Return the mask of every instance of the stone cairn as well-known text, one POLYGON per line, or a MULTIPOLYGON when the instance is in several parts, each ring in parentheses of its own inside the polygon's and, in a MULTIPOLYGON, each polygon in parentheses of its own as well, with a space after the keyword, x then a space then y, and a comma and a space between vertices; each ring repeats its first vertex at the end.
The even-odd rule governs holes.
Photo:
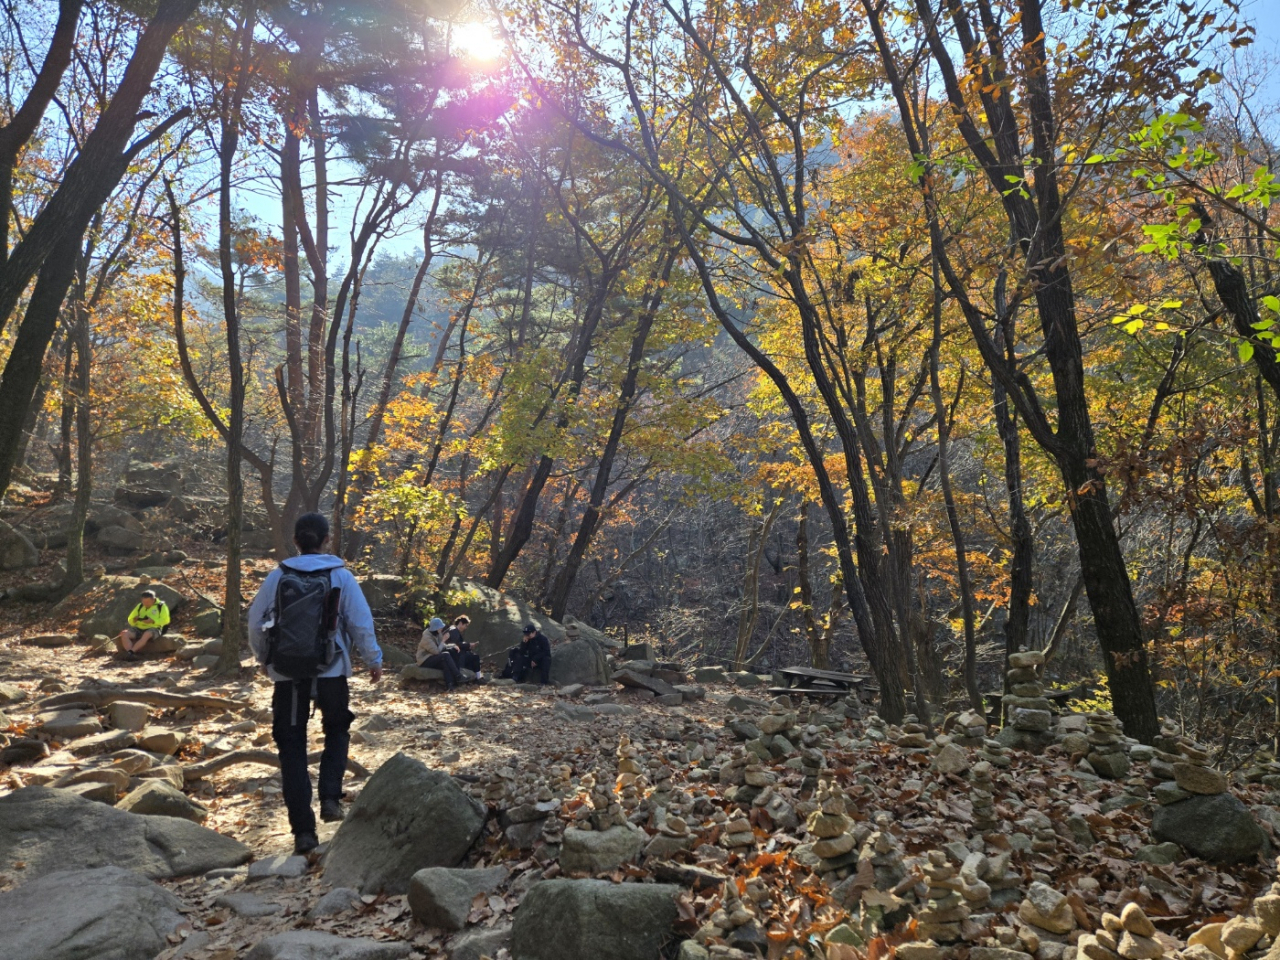
POLYGON ((1031 810, 1023 820, 1017 821, 1017 826, 1032 836, 1031 848, 1033 852, 1054 855, 1058 848, 1058 839, 1051 820, 1047 815, 1038 810, 1031 810))
MULTIPOLYGON (((1102 914, 1102 926, 1095 933, 1081 935, 1077 945, 1079 954, 1091 960, 1119 960, 1124 957, 1133 960, 1161 960, 1165 955, 1164 946, 1155 938, 1156 929, 1150 920, 1136 903, 1128 903, 1119 916, 1109 913, 1102 914)), ((1196 957, 1193 948, 1182 953, 1184 957, 1196 957)))
POLYGON ((970 909, 961 891, 965 884, 959 877, 959 872, 948 860, 946 852, 935 850, 927 853, 927 861, 922 868, 927 884, 927 899, 917 914, 917 933, 920 938, 943 943, 955 942, 962 938, 961 923, 970 915, 970 909))
POLYGON ((960 775, 969 768, 970 764, 969 754, 954 742, 953 738, 949 735, 944 734, 938 736, 931 747, 931 767, 937 773, 944 775, 960 775))
POLYGON ((1003 769, 1009 768, 1012 762, 1007 750, 1001 741, 994 738, 988 738, 983 741, 983 745, 979 752, 979 757, 993 767, 1003 769))
POLYGON ((884 742, 889 739, 887 722, 877 714, 871 714, 865 721, 864 735, 869 740, 879 742, 884 742))
POLYGON ((961 747, 972 748, 977 748, 982 746, 987 734, 987 722, 985 717, 975 710, 970 709, 964 711, 957 716, 950 734, 954 743, 961 747))
POLYGON ((756 843, 753 829, 745 814, 736 809, 725 824, 719 840, 720 845, 730 850, 740 847, 752 846, 756 843))
POLYGON ((644 768, 638 759, 641 755, 641 750, 625 733, 619 736, 619 745, 616 751, 618 766, 618 772, 615 783, 615 791, 624 814, 629 814, 637 809, 642 796, 642 791, 649 785, 644 775, 644 768))
MULTIPOLYGON (((1280 881, 1273 883, 1268 892, 1254 899, 1250 914, 1235 917, 1228 921, 1207 924, 1188 937, 1188 945, 1181 955, 1186 960, 1221 960, 1224 956, 1236 960, 1271 943, 1267 957, 1276 952, 1275 942, 1280 939, 1280 881)), ((1276 866, 1280 870, 1280 858, 1276 866)))
POLYGON ((907 751, 924 751, 930 746, 927 727, 920 723, 917 716, 913 714, 907 714, 901 726, 901 733, 896 742, 897 748, 907 751))
POLYGON ((1119 721, 1113 714, 1105 712, 1093 712, 1087 715, 1089 751, 1086 760, 1094 772, 1107 779, 1120 779, 1128 775, 1130 768, 1130 762, 1124 748, 1123 735, 1123 728, 1119 721))
POLYGON ((1039 753, 1055 741, 1050 731, 1052 723, 1051 704, 1045 696, 1041 674, 1045 657, 1040 651, 1026 651, 1010 655, 1007 677, 1009 693, 1002 701, 1009 722, 999 736, 1000 743, 1006 747, 1022 749, 1039 753))
POLYGON ((820 782, 818 795, 819 807, 808 819, 807 826, 810 836, 816 838, 813 844, 813 852, 821 860, 817 871, 824 876, 830 876, 838 879, 842 872, 856 866, 858 858, 856 853, 857 839, 854 833, 854 821, 847 816, 847 806, 844 794, 836 783, 824 780, 820 782))
POLYGON ((993 767, 990 761, 984 759, 975 764, 971 769, 969 794, 972 807, 973 827, 976 833, 981 836, 994 831, 999 821, 995 811, 993 767))
POLYGON ((894 817, 887 813, 882 812, 876 814, 873 819, 874 829, 863 844, 860 854, 860 859, 866 859, 873 867, 876 879, 876 888, 882 890, 892 890, 907 876, 907 870, 903 860, 903 850, 901 844, 889 829, 894 817))
MULTIPOLYGON (((1030 933, 1034 934, 1034 942, 1024 935, 1021 939, 1030 947, 1032 952, 1036 952, 1041 942, 1056 937, 1065 937, 1076 928, 1076 917, 1066 896, 1044 883, 1038 881, 1031 884, 1026 897, 1019 906, 1018 919, 1031 928, 1030 933)), ((1059 958, 1062 951, 1058 950, 1059 958)))
MULTIPOLYGON (((590 781, 589 787, 590 793, 588 805, 590 809, 588 821, 590 828, 599 831, 604 831, 627 822, 626 814, 618 798, 603 786, 603 777, 593 775, 589 775, 590 781)), ((588 778, 584 777, 583 784, 588 787, 588 778)), ((579 823, 579 827, 585 829, 587 824, 579 823)))
POLYGON ((991 891, 990 898, 992 906, 1000 910, 1006 906, 1018 902, 1018 894, 1022 884, 1022 877, 1014 868, 1012 862, 1012 853, 1004 850, 989 857, 982 878, 988 885, 991 891))
POLYGON ((730 950, 717 951, 713 956, 744 956, 733 949, 740 945, 748 946, 756 942, 767 946, 767 940, 759 923, 756 910, 750 901, 745 901, 739 896, 735 881, 731 879, 724 883, 721 904, 712 914, 708 922, 696 932, 693 939, 705 946, 711 946, 713 941, 727 941, 730 950))

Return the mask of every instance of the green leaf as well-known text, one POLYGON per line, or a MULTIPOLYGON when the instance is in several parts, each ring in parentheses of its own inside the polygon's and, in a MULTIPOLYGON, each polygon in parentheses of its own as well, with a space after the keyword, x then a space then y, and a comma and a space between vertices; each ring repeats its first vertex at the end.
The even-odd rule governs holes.
POLYGON ((1096 155, 1096 154, 1089 157, 1083 162, 1087 165, 1095 164, 1101 162, 1105 159, 1103 155, 1096 155))
POLYGON ((1248 341, 1240 341, 1237 346, 1238 355, 1241 362, 1247 362, 1253 357, 1254 351, 1254 347, 1252 343, 1248 341))
POLYGON ((1262 305, 1273 312, 1280 314, 1280 298, 1273 295, 1268 295, 1261 298, 1262 305))

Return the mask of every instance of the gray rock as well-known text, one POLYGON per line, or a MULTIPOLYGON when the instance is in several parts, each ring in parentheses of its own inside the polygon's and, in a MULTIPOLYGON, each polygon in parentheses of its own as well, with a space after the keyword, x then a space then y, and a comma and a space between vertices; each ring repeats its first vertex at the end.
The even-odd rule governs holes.
POLYGON ((1152 820, 1152 833, 1157 840, 1176 843, 1197 857, 1216 863, 1232 863, 1250 859, 1263 850, 1267 836, 1247 808, 1234 795, 1226 794, 1198 796, 1157 807, 1152 820))
POLYGON ((324 858, 326 880, 336 886, 351 886, 367 893, 406 893, 413 873, 428 866, 458 866, 482 830, 486 810, 446 775, 402 754, 396 754, 374 773, 339 827, 324 858))
POLYGON ((412 950, 410 944, 397 942, 380 942, 362 938, 344 938, 330 934, 311 931, 291 931, 273 936, 258 943, 246 956, 246 960, 399 960, 409 955, 412 950))
POLYGON ((240 892, 231 892, 218 897, 215 901, 215 905, 229 909, 238 916, 249 918, 255 918, 275 915, 281 912, 282 908, 279 904, 266 902, 252 893, 240 892))
POLYGON ((73 739, 101 732, 103 728, 94 710, 61 709, 53 712, 39 715, 37 719, 39 730, 56 740, 64 742, 73 739))
POLYGON ((128 466, 123 476, 124 485, 163 492, 169 496, 181 494, 185 488, 181 464, 176 461, 167 461, 155 463, 144 461, 133 461, 128 466))
POLYGON ((609 672, 604 647, 594 640, 583 636, 577 636, 552 646, 550 682, 558 688, 578 683, 585 686, 605 684, 608 680, 609 672))
POLYGON ((72 755, 83 758, 105 753, 109 753, 132 747, 138 742, 134 734, 127 731, 117 731, 113 730, 82 737, 71 743, 67 748, 72 755))
POLYGON ((258 860, 251 864, 248 871, 248 881, 273 877, 295 878, 304 875, 307 869, 307 857, 299 855, 277 855, 258 860))
POLYGON ((724 683, 728 681, 725 673, 721 668, 715 667, 700 667, 693 670, 693 679, 698 683, 724 683))
POLYGON ((240 865, 249 860, 253 852, 240 842, 180 818, 141 816, 85 800, 61 790, 32 786, 0 798, 0 869, 11 869, 15 861, 26 861, 25 877, 37 877, 60 870, 115 865, 155 878, 202 874, 214 868, 240 865))
POLYGON ((144 588, 137 578, 118 576, 104 576, 88 580, 53 608, 49 619, 62 623, 73 621, 86 609, 94 611, 79 621, 78 632, 81 636, 93 636, 99 634, 113 636, 126 626, 127 617, 139 600, 143 589, 154 589, 158 599, 166 603, 172 613, 176 613, 186 601, 183 595, 161 583, 150 583, 144 588))
POLYGON ((0 521, 0 570, 17 570, 32 567, 38 563, 39 557, 37 549, 28 537, 4 521, 0 521))
POLYGON ((203 823, 208 817, 209 810, 164 780, 152 780, 140 786, 122 798, 117 805, 118 809, 142 815, 177 817, 196 823, 203 823))
POLYGON ((113 728, 133 732, 139 731, 147 725, 150 717, 150 709, 146 704, 123 701, 118 701, 107 705, 106 710, 107 716, 113 728))
POLYGON ((414 917, 425 926, 450 931, 458 931, 464 927, 474 897, 481 893, 493 893, 506 879, 509 871, 504 866, 484 869, 427 868, 416 872, 411 879, 408 894, 408 902, 414 917))
POLYGON ((639 853, 648 838, 644 831, 631 824, 613 826, 603 831, 587 831, 571 828, 565 830, 560 859, 561 870, 571 873, 583 873, 594 874, 611 871, 622 864, 633 860, 639 853))
POLYGON ((357 890, 346 887, 339 887, 331 890, 322 897, 308 913, 309 918, 315 919, 335 916, 361 905, 362 901, 357 890))
POLYGON ((167 890, 137 874, 115 866, 48 873, 0 896, 0 930, 4 931, 3 955, 8 960, 139 960, 154 957, 168 946, 167 936, 182 923, 181 902, 167 890))
POLYGON ((26 637, 21 641, 23 645, 33 646, 45 649, 55 649, 73 645, 76 639, 74 635, 65 633, 47 633, 26 637))
POLYGON ((450 941, 448 948, 448 957, 452 960, 481 960, 481 958, 496 956, 499 950, 509 945, 512 933, 512 925, 508 923, 491 927, 477 927, 459 934, 450 941))
POLYGON ((1181 848, 1176 843, 1166 842, 1158 844, 1143 846, 1135 853, 1135 859, 1139 861, 1159 865, 1170 865, 1179 861, 1183 856, 1181 848))
POLYGON ((193 621, 193 629, 196 636, 203 638, 213 638, 221 636, 222 620, 222 611, 219 607, 207 607, 197 612, 193 621))
POLYGON ((406 581, 401 577, 385 574, 371 574, 359 579, 361 590, 373 613, 379 616, 389 616, 400 612, 407 586, 406 581))
POLYGON ((729 710, 738 711, 753 709, 767 710, 769 705, 763 701, 753 698, 738 694, 733 694, 729 698, 726 704, 729 710))
POLYGON ((401 668, 400 673, 402 680, 409 681, 429 682, 434 681, 443 683, 444 677, 443 671, 433 668, 420 667, 415 664, 408 664, 401 668))
POLYGON ((96 536, 97 541, 102 545, 122 551, 133 551, 144 549, 147 545, 149 539, 143 534, 117 526, 106 526, 99 530, 96 536))
POLYGON ((614 673, 612 679, 624 686, 647 690, 660 697, 678 693, 672 685, 663 680, 627 669, 614 673))
POLYGON ((655 960, 677 917, 676 898, 680 888, 673 885, 645 884, 614 884, 607 881, 553 879, 533 885, 516 912, 510 950, 515 960, 655 960))
POLYGON ((28 693, 12 683, 0 683, 0 706, 5 706, 25 701, 28 697, 28 693))
POLYGON ((729 679, 737 686, 745 688, 759 687, 765 684, 765 679, 755 674, 748 672, 737 672, 728 674, 729 679))

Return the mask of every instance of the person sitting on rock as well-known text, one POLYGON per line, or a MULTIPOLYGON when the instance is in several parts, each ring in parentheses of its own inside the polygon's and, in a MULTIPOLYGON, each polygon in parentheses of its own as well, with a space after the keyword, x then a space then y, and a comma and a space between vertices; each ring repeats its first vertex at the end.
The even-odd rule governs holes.
POLYGON ((448 643, 457 649, 451 651, 454 661, 460 670, 464 669, 472 671, 475 675, 475 682, 484 682, 479 655, 473 649, 471 644, 464 639, 465 632, 470 623, 470 618, 464 614, 456 617, 448 631, 448 643))
POLYGON ((530 623, 523 628, 521 644, 509 651, 508 663, 503 676, 514 680, 518 683, 535 682, 544 685, 550 682, 551 653, 549 640, 537 628, 534 624, 530 623))
POLYGON ((129 660, 137 660, 137 655, 152 640, 161 635, 170 622, 170 613, 165 603, 157 598, 155 591, 147 590, 142 593, 140 601, 128 616, 128 626, 116 637, 116 644, 120 652, 129 660))
POLYGON ((449 642, 446 624, 440 617, 434 617, 422 634, 417 650, 417 660, 419 667, 440 670, 444 675, 446 690, 454 690, 460 679, 460 669, 452 654, 458 648, 449 642))

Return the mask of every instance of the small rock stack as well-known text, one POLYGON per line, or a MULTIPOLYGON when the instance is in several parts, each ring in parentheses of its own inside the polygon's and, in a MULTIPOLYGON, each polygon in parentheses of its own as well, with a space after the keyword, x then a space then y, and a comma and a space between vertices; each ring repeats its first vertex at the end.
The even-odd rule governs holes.
POLYGON ((572 767, 566 763, 555 763, 548 768, 548 788, 555 797, 564 798, 572 795, 574 791, 571 781, 572 773, 572 767))
POLYGON ((1079 953, 1090 960, 1160 960, 1165 956, 1164 947, 1155 937, 1156 930, 1151 921, 1136 903, 1128 903, 1119 916, 1109 913, 1102 914, 1102 927, 1093 934, 1083 934, 1077 944, 1079 953))
POLYGON ((634 811, 639 804, 643 789, 649 785, 644 776, 644 769, 638 759, 641 754, 639 747, 632 743, 626 733, 619 736, 619 745, 616 751, 618 766, 615 788, 622 809, 626 814, 634 811))
POLYGON ((994 830, 998 823, 995 807, 994 792, 993 767, 989 760, 981 760, 972 767, 971 774, 970 800, 972 807, 973 825, 975 832, 981 836, 994 830))
POLYGON ((1023 819, 1017 822, 1017 825, 1032 836, 1031 848, 1033 852, 1047 854, 1057 853, 1058 841, 1052 822, 1049 817, 1039 810, 1033 810, 1023 819))
MULTIPOLYGON (((970 852, 964 859, 959 870, 960 891, 969 908, 971 921, 976 921, 989 909, 992 891, 990 885, 984 878, 990 867, 990 862, 986 856, 980 852, 970 852)), ((963 922, 961 933, 967 935, 963 922)))
MULTIPOLYGON (((583 808, 590 807, 589 822, 591 828, 601 832, 627 822, 626 813, 616 797, 608 792, 604 787, 600 777, 590 776, 590 794, 589 803, 583 808)), ((584 778, 584 786, 588 786, 587 778, 584 778)), ((585 825, 581 823, 577 825, 585 829, 585 825)))
POLYGON ((1037 650, 1010 654, 1007 677, 1009 692, 1002 701, 1009 724, 998 734, 999 742, 1006 747, 1041 752, 1055 740, 1049 731, 1053 720, 1050 702, 1045 698, 1041 674, 1045 656, 1037 650))
POLYGON ((1174 778, 1178 788, 1189 794, 1212 796, 1228 792, 1228 783, 1226 777, 1209 764, 1209 756, 1202 746, 1183 740, 1178 745, 1178 759, 1172 763, 1174 778))
POLYGON ((484 803, 501 807, 505 807, 511 796, 516 773, 511 768, 503 767, 491 771, 480 794, 484 803))
POLYGON ((1001 741, 994 738, 988 738, 983 741, 983 745, 979 752, 979 756, 993 767, 1004 769, 1010 767, 1012 761, 1006 749, 1001 741))
POLYGON ((755 838, 753 829, 749 821, 741 811, 735 811, 725 824, 719 840, 720 845, 728 849, 751 846, 755 844, 755 838))
POLYGON ((991 905, 998 910, 1019 902, 1019 892, 1022 882, 1021 875, 1013 868, 1011 851, 1004 851, 989 857, 983 876, 983 879, 991 889, 991 905))
POLYGON ((1107 779, 1120 779, 1128 775, 1130 768, 1130 762, 1124 749, 1123 738, 1123 727, 1113 714, 1105 712, 1094 712, 1087 715, 1089 751, 1086 760, 1094 772, 1107 779))
MULTIPOLYGON (((709 945, 714 941, 722 941, 731 948, 750 948, 757 945, 767 947, 768 941, 759 923, 755 909, 749 902, 745 902, 739 897, 735 881, 731 879, 725 883, 720 907, 714 911, 708 923, 703 925, 694 936, 694 940, 704 945, 709 945)), ((731 954, 717 952, 715 956, 730 956, 731 954)))
POLYGON ((883 812, 876 814, 873 820, 875 829, 867 838, 861 849, 860 859, 867 859, 874 869, 877 890, 890 890, 896 887, 908 873, 903 860, 903 852, 901 844, 889 829, 893 821, 893 816, 883 812))
POLYGON ((928 853, 926 864, 922 867, 928 886, 926 902, 917 913, 917 933, 919 937, 941 943, 950 943, 962 939, 961 924, 971 912, 961 892, 964 884, 959 877, 959 871, 948 862, 947 855, 942 851, 935 850, 928 853))
POLYGON ((867 739, 877 742, 884 742, 888 740, 888 725, 886 721, 877 714, 873 714, 866 719, 864 734, 867 739))
POLYGON ((896 741, 896 745, 899 749, 911 752, 916 752, 925 750, 929 747, 928 730, 926 726, 920 723, 917 716, 913 714, 907 714, 901 726, 901 734, 896 741))
POLYGON ((1072 932, 1076 926, 1075 915, 1066 896, 1044 883, 1038 881, 1031 884, 1027 896, 1019 906, 1018 917, 1024 924, 1030 925, 1038 938, 1058 936, 1064 936, 1072 932))
POLYGON ((776 787, 768 787, 752 803, 753 808, 763 809, 770 819, 775 828, 789 831, 797 829, 799 823, 799 819, 795 809, 789 800, 776 787))
POLYGON ((812 851, 821 861, 818 869, 821 874, 836 874, 844 868, 855 865, 858 858, 854 851, 857 841, 853 831, 855 822, 847 816, 846 800, 839 786, 832 781, 820 781, 818 797, 819 807, 808 819, 807 828, 810 836, 815 838, 812 851))
POLYGON ((981 747, 987 734, 987 723, 986 718, 976 711, 971 709, 963 712, 958 715, 951 730, 952 739, 958 746, 973 748, 981 747))

